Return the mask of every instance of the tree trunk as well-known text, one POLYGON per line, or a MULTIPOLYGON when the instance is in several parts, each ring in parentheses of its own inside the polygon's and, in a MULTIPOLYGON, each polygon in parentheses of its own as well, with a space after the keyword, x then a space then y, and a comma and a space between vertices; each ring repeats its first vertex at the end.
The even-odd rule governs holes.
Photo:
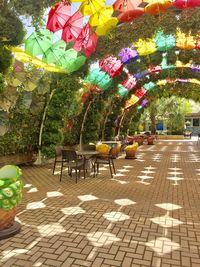
POLYGON ((37 160, 33 163, 36 165, 41 165, 42 163, 42 155, 41 151, 42 139, 42 135, 44 127, 44 125, 45 121, 48 108, 51 100, 56 90, 54 88, 51 93, 44 109, 43 115, 42 118, 41 127, 40 125, 39 141, 38 143, 39 147, 38 151, 37 160))
POLYGON ((150 114, 151 126, 151 132, 152 134, 156 134, 156 115, 154 111, 155 110, 150 110, 150 114))
POLYGON ((101 136, 103 141, 106 141, 104 140, 105 138, 105 129, 108 118, 112 110, 112 106, 113 107, 111 103, 112 103, 112 102, 111 98, 108 102, 108 104, 109 108, 104 120, 102 128, 101 136))
POLYGON ((83 136, 84 128, 87 117, 87 115, 89 111, 91 106, 95 99, 95 96, 89 103, 85 112, 81 126, 80 137, 79 142, 80 150, 82 150, 83 144, 83 136))

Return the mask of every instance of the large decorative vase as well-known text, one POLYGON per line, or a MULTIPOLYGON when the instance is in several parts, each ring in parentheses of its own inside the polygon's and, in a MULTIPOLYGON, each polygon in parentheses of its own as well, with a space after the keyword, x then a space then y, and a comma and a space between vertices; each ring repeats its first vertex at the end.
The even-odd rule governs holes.
POLYGON ((140 136, 136 136, 134 139, 136 143, 137 142, 139 146, 142 145, 143 145, 144 137, 140 136))
POLYGON ((135 159, 136 157, 135 155, 138 148, 138 143, 134 143, 133 145, 128 145, 125 149, 126 154, 125 159, 135 159))
POLYGON ((103 158, 104 156, 105 158, 108 157, 109 152, 111 148, 109 145, 105 144, 100 144, 96 145, 96 151, 97 151, 101 154, 99 155, 103 158))
POLYGON ((16 208, 19 203, 20 203, 22 196, 23 184, 21 179, 21 175, 22 173, 20 168, 16 166, 12 165, 6 165, 0 169, 0 240, 3 239, 7 238, 19 232, 21 227, 19 223, 15 222, 16 208))

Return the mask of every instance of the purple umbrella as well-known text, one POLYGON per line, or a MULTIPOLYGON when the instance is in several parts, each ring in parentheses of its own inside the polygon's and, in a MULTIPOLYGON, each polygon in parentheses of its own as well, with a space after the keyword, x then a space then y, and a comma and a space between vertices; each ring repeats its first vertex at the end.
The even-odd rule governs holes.
POLYGON ((138 55, 137 51, 131 48, 123 48, 118 55, 119 55, 120 59, 123 62, 121 63, 127 64, 131 62, 132 61, 137 61, 135 60, 139 59, 139 55, 138 55))
POLYGON ((146 100, 145 98, 141 103, 141 105, 143 108, 147 106, 148 102, 147 98, 146 100))

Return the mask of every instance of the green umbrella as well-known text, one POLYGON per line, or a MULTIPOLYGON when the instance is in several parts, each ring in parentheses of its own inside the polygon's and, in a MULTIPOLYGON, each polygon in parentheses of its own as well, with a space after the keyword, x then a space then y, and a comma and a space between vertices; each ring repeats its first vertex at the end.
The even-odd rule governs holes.
POLYGON ((69 72, 73 72, 77 70, 85 64, 86 58, 85 56, 78 56, 76 60, 69 62, 69 64, 67 68, 68 73, 69 72))
POLYGON ((53 63, 55 64, 59 64, 59 62, 60 58, 64 55, 66 47, 66 43, 62 40, 60 40, 55 43, 44 53, 43 58, 42 60, 46 63, 49 64, 53 63))
POLYGON ((77 58, 77 51, 72 48, 70 49, 65 51, 65 52, 60 58, 56 65, 57 66, 58 66, 64 69, 68 69, 70 63, 75 61, 77 58))
POLYGON ((33 56, 42 55, 52 46, 53 40, 53 33, 48 30, 44 29, 41 29, 40 31, 32 33, 25 42, 25 52, 33 56))

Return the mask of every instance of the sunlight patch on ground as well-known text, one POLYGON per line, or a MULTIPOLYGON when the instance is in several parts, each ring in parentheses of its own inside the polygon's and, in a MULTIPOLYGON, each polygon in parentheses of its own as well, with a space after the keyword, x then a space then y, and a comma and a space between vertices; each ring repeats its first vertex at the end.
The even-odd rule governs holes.
POLYGON ((26 209, 39 209, 47 207, 46 206, 43 202, 39 201, 37 202, 32 202, 27 204, 26 209))
POLYGON ((88 241, 89 240, 92 244, 93 246, 97 247, 101 247, 112 244, 113 243, 121 241, 121 239, 110 233, 104 232, 94 232, 87 234, 88 241))
POLYGON ((103 214, 103 217, 107 219, 108 221, 115 222, 122 221, 130 219, 130 216, 127 215, 121 212, 117 212, 113 211, 114 212, 110 212, 103 214))
POLYGON ((154 240, 150 241, 144 244, 154 250, 157 254, 161 256, 165 254, 173 252, 175 250, 176 250, 180 249, 180 245, 178 243, 172 242, 173 241, 169 239, 164 237, 161 237, 154 240))
POLYGON ((51 192, 47 192, 47 197, 59 197, 64 195, 60 192, 58 191, 57 191, 53 191, 51 192))
POLYGON ((121 206, 126 206, 135 204, 137 203, 129 199, 117 199, 113 201, 115 202, 115 203, 121 206))
POLYGON ((149 219, 154 223, 159 224, 161 227, 168 228, 177 226, 184 223, 180 221, 171 217, 167 216, 160 216, 162 217, 157 217, 149 219))
POLYGON ((38 192, 38 190, 35 186, 34 188, 32 188, 28 191, 26 192, 29 193, 33 193, 38 192))
POLYGON ((85 213, 85 209, 84 211, 81 207, 75 206, 74 207, 62 208, 61 210, 63 213, 64 214, 68 216, 73 215, 81 214, 85 213))
POLYGON ((179 209, 183 208, 181 206, 171 203, 163 203, 159 204, 156 204, 154 205, 165 210, 170 211, 179 209))
POLYGON ((26 249, 15 249, 11 250, 6 250, 2 252, 3 257, 0 259, 3 261, 7 260, 12 257, 22 254, 25 254, 29 251, 26 249))
POLYGON ((100 199, 98 197, 91 195, 81 195, 77 197, 79 198, 79 199, 84 202, 85 201, 90 201, 100 199))
POLYGON ((52 236, 66 232, 65 231, 65 229, 58 223, 50 223, 52 224, 42 225, 38 226, 37 228, 42 237, 52 236))

